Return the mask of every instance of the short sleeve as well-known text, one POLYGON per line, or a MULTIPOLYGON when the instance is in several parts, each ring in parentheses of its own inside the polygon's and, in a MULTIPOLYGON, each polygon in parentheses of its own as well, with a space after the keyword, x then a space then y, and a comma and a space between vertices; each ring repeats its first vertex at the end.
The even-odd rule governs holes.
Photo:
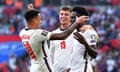
POLYGON ((89 45, 96 45, 96 44, 98 40, 98 36, 95 30, 86 30, 83 34, 83 35, 85 39, 89 45))
POLYGON ((44 30, 39 29, 34 31, 34 35, 33 35, 35 39, 40 41, 49 40, 51 35, 51 32, 44 30))

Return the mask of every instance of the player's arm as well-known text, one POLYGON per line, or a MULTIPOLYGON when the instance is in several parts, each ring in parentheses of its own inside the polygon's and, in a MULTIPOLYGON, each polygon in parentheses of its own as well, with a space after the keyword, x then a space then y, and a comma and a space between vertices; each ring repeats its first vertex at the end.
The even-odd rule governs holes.
MULTIPOLYGON (((68 37, 73 31, 75 29, 80 25, 78 24, 81 24, 87 21, 88 21, 88 16, 82 16, 78 18, 76 18, 76 22, 69 27, 68 29, 61 33, 54 33, 50 36, 50 40, 62 40, 68 37)), ((29 9, 34 9, 33 4, 28 4, 28 9, 31 10, 29 9)))
POLYGON ((70 68, 66 70, 66 72, 70 72, 70 68))
POLYGON ((53 33, 50 38, 50 40, 62 40, 68 37, 73 31, 75 29, 81 24, 82 24, 88 20, 88 16, 82 16, 78 18, 77 18, 75 23, 71 25, 68 29, 60 33, 53 33))
POLYGON ((87 50, 89 55, 93 58, 96 58, 97 54, 96 47, 95 45, 90 46, 86 41, 85 39, 80 33, 76 32, 73 34, 75 35, 74 38, 84 45, 87 50))

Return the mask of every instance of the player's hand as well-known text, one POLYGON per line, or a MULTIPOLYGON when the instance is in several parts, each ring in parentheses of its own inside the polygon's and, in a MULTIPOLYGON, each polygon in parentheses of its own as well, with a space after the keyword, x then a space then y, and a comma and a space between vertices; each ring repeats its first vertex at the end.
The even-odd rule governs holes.
POLYGON ((28 4, 28 6, 27 6, 29 10, 34 9, 33 6, 33 4, 28 4))
POLYGON ((67 71, 65 72, 70 72, 70 68, 69 68, 65 70, 67 71))
POLYGON ((76 17, 76 23, 81 24, 82 24, 88 21, 89 19, 89 17, 87 16, 79 16, 81 17, 76 17))
POLYGON ((82 36, 84 35, 79 34, 81 33, 76 32, 74 33, 72 34, 74 34, 74 38, 80 42, 82 44, 86 45, 87 42, 86 41, 84 37, 82 36))

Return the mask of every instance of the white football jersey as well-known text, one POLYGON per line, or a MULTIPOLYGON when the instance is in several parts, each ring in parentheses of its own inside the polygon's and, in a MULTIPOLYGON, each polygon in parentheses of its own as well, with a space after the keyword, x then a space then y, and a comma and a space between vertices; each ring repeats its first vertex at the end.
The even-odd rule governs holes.
MULTIPOLYGON (((92 70, 91 61, 91 57, 87 54, 85 46, 77 41, 78 40, 74 39, 74 46, 73 50, 72 57, 70 64, 70 68, 71 68, 70 72, 94 72, 92 70), (87 65, 86 63, 87 60, 87 65)), ((89 45, 96 45, 98 38, 98 36, 95 30, 91 30, 89 29, 84 32, 85 33, 80 32, 78 33, 82 34, 85 39, 89 45)))
MULTIPOLYGON (((51 41, 51 49, 50 47, 51 51, 50 54, 51 52, 51 57, 53 65, 54 71, 57 72, 65 72, 66 69, 71 58, 71 56, 73 45, 73 35, 72 33, 69 37, 64 40, 57 40, 51 41)), ((58 33, 62 32, 62 29, 61 31, 58 27, 58 29, 54 30, 54 33, 58 33)))
POLYGON ((49 40, 50 36, 51 36, 51 32, 48 32, 44 30, 40 29, 31 29, 27 28, 22 30, 21 31, 19 35, 21 39, 23 44, 28 52, 29 55, 31 59, 31 65, 30 72, 49 72, 50 67, 48 65, 50 64, 48 63, 46 57, 47 59, 47 55, 44 49, 42 44, 45 40, 49 40))

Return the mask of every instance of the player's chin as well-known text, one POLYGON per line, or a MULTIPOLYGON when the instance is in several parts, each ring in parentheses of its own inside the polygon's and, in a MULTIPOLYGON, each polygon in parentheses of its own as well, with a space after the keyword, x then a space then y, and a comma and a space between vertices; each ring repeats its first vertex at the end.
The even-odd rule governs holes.
POLYGON ((62 27, 63 26, 66 26, 66 22, 61 22, 62 27))

